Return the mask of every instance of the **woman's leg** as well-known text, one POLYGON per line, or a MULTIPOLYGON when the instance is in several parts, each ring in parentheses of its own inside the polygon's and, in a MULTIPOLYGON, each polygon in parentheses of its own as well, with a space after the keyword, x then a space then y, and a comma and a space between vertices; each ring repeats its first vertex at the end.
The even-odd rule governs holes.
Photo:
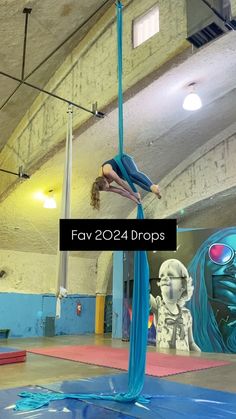
POLYGON ((131 157, 127 155, 123 155, 122 158, 122 162, 125 168, 133 183, 134 183, 139 186, 143 189, 149 192, 151 191, 150 187, 154 184, 153 183, 143 172, 140 172, 132 157, 131 157))

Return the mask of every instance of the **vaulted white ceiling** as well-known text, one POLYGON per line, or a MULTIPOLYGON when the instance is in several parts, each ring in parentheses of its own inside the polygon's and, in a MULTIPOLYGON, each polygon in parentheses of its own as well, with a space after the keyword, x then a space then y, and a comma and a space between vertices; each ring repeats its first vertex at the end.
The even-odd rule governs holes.
MULTIPOLYGON (((125 152, 133 155, 140 169, 144 171, 156 182, 162 179, 182 161, 190 155, 199 147, 236 121, 236 33, 232 32, 203 48, 180 64, 175 64, 172 68, 157 79, 153 79, 149 86, 135 94, 124 103, 125 152), (182 109, 182 103, 187 91, 186 86, 195 80, 204 107, 193 114, 182 109)), ((36 191, 54 189, 58 204, 60 204, 63 170, 64 154, 62 150, 39 169, 30 180, 19 183, 18 187, 0 206, 1 248, 49 253, 56 253, 57 242, 59 210, 44 210, 41 202, 32 198, 36 191)), ((72 218, 126 218, 133 208, 133 204, 124 198, 111 194, 103 193, 100 213, 93 212, 89 204, 89 194, 92 181, 96 177, 99 165, 117 152, 118 139, 117 128, 117 109, 113 109, 103 120, 96 120, 90 128, 74 139, 73 152, 72 218)), ((55 6, 58 13, 64 9, 55 1, 55 6)), ((103 2, 94 1, 94 8, 103 2)), ((12 115, 12 125, 16 122, 15 115, 12 115)), ((78 2, 71 2, 73 7, 78 2)))

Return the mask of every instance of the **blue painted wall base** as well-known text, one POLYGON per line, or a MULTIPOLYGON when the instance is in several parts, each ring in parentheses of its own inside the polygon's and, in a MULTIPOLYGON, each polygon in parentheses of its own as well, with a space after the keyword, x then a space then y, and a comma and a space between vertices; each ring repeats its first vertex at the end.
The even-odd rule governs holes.
MULTIPOLYGON (((18 338, 35 337, 41 337, 45 335, 45 325, 46 317, 55 317, 56 303, 56 299, 55 295, 45 294, 31 294, 9 293, 0 293, 0 329, 10 329, 10 337, 18 338)), ((62 300, 61 309, 61 318, 55 320, 55 335, 64 335, 91 334, 95 332, 95 296, 81 295, 71 295, 62 300), (82 305, 81 315, 77 315, 76 308, 79 301, 82 305)))

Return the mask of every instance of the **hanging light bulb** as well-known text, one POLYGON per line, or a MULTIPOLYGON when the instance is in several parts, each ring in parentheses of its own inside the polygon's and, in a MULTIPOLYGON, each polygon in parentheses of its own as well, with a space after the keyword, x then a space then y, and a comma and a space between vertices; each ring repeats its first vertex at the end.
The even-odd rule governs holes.
POLYGON ((45 198, 43 207, 48 209, 52 209, 57 208, 56 200, 55 199, 52 193, 53 193, 53 190, 51 190, 48 192, 48 196, 45 198))
POLYGON ((188 86, 190 90, 190 91, 188 95, 185 98, 183 104, 183 108, 186 110, 191 111, 195 111, 201 108, 202 107, 202 103, 201 99, 197 93, 196 94, 195 87, 196 83, 192 83, 188 86))

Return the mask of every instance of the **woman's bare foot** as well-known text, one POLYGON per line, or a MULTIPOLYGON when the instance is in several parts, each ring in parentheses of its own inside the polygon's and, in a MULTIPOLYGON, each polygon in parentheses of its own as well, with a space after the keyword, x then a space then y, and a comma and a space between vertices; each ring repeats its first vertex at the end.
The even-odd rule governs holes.
POLYGON ((150 188, 152 192, 156 195, 157 195, 158 199, 161 199, 161 196, 160 191, 158 185, 153 184, 150 188))

